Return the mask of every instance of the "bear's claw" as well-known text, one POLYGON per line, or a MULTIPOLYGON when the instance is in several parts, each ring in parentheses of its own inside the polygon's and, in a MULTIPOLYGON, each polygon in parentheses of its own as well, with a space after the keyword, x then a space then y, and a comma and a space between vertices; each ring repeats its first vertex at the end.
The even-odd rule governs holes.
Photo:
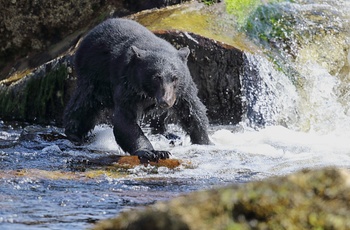
POLYGON ((170 157, 171 153, 167 151, 146 150, 145 150, 139 150, 135 152, 134 155, 137 155, 141 163, 144 164, 151 162, 158 162, 159 159, 166 159, 170 157))

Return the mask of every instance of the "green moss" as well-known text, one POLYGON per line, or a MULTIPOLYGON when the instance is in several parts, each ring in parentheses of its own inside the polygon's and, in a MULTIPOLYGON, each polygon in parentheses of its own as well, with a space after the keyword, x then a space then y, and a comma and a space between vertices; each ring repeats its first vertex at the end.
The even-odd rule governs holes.
POLYGON ((249 16, 252 13, 260 6, 264 4, 271 3, 281 2, 286 0, 269 0, 265 1, 257 0, 225 0, 227 12, 236 16, 237 18, 237 22, 239 25, 243 25, 246 21, 249 16))
POLYGON ((261 1, 259 0, 225 0, 227 12, 236 16, 238 24, 242 24, 246 19, 247 14, 248 15, 261 4, 261 1))
POLYGON ((34 121, 46 123, 61 115, 58 115, 63 111, 64 105, 65 81, 68 74, 66 66, 62 65, 60 67, 47 73, 45 76, 28 76, 21 80, 8 86, 2 85, 0 89, 0 116, 6 119, 12 119, 28 121, 34 121))
POLYGON ((55 70, 50 72, 44 77, 37 81, 34 79, 28 83, 25 89, 26 93, 25 92, 26 100, 25 100, 27 111, 27 116, 36 118, 45 120, 55 116, 56 111, 62 111, 64 107, 63 94, 64 96, 64 82, 68 74, 66 66, 62 66, 55 70))
POLYGON ((295 18, 291 13, 286 11, 278 4, 267 4, 257 7, 256 9, 248 18, 245 24, 245 29, 249 36, 260 40, 264 44, 268 44, 275 43, 273 44, 282 43, 288 45, 287 49, 291 50, 292 43, 294 36, 293 29, 296 22, 295 18))
POLYGON ((298 87, 300 87, 299 74, 289 63, 289 57, 293 58, 297 55, 298 49, 298 33, 295 32, 295 27, 298 23, 297 19, 288 5, 289 4, 277 3, 279 1, 270 1, 274 3, 268 3, 263 5, 259 5, 254 11, 250 13, 246 20, 242 25, 241 29, 245 31, 248 37, 255 41, 258 45, 262 47, 265 53, 270 58, 270 62, 274 63, 276 70, 282 72, 298 87))
POLYGON ((144 12, 135 15, 133 19, 145 26, 152 31, 167 30, 178 30, 190 32, 231 45, 242 50, 252 51, 255 47, 251 42, 247 40, 244 34, 236 31, 235 28, 235 22, 232 20, 233 16, 228 14, 222 13, 221 8, 211 7, 207 7, 197 3, 192 2, 192 3, 178 6, 168 7, 164 9, 144 12))
POLYGON ((217 0, 202 0, 202 1, 204 4, 209 6, 217 2, 217 0))

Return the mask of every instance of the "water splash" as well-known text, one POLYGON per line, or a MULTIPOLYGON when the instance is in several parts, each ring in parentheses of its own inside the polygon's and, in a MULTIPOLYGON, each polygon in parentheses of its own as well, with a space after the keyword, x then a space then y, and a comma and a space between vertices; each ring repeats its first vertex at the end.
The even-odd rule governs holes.
POLYGON ((253 55, 249 53, 245 53, 245 64, 242 79, 242 87, 243 95, 246 106, 246 121, 250 127, 262 127, 270 125, 283 125, 287 127, 293 126, 298 118, 298 113, 296 106, 299 100, 296 87, 293 83, 293 81, 282 72, 275 69, 274 63, 269 62, 267 58, 260 55, 253 55))

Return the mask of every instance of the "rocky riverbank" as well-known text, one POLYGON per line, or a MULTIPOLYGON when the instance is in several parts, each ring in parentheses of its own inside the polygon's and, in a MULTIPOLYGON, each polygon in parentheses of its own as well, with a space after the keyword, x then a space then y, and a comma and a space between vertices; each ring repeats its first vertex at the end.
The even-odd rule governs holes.
POLYGON ((264 181, 253 182, 239 186, 233 186, 205 191, 197 192, 165 202, 161 202, 142 209, 131 210, 123 213, 118 217, 114 219, 103 221, 96 226, 93 230, 132 229, 182 229, 280 229, 350 229, 350 171, 339 169, 324 169, 313 171, 304 171, 284 177, 274 178, 264 181))

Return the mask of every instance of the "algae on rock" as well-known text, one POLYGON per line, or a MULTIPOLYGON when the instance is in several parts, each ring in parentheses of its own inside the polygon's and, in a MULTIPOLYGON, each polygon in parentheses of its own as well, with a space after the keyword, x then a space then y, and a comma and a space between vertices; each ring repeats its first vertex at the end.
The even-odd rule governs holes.
POLYGON ((316 62, 329 71, 333 75, 338 74, 343 67, 350 48, 349 39, 350 39, 348 14, 346 9, 344 9, 340 6, 332 7, 324 3, 324 0, 317 0, 305 2, 298 0, 299 4, 295 4, 290 2, 272 3, 261 5, 250 15, 244 27, 250 37, 257 40, 268 49, 276 49, 278 53, 282 54, 284 58, 288 58, 295 60, 299 63, 303 63, 312 61, 316 62))
POLYGON ((36 69, 22 78, 12 81, 6 80, 0 81, 0 118, 7 120, 12 120, 42 123, 51 123, 56 122, 57 124, 61 123, 62 112, 63 112, 68 95, 66 91, 68 90, 67 79, 71 73, 69 73, 71 62, 69 56, 65 56, 54 60, 36 69))
POLYGON ((224 3, 219 3, 209 6, 195 2, 191 2, 186 4, 178 5, 157 10, 151 10, 140 12, 129 17, 143 25, 152 31, 167 30, 174 30, 193 33, 236 47, 238 49, 250 52, 253 52, 257 50, 254 44, 247 40, 244 34, 235 29, 236 22, 233 16, 225 12, 225 7, 224 3))
POLYGON ((94 230, 129 229, 255 229, 350 229, 350 170, 340 169, 322 169, 324 170, 306 171, 306 170, 285 177, 275 178, 259 182, 252 182, 244 185, 215 189, 207 191, 197 192, 174 199, 168 202, 160 202, 142 209, 130 210, 123 213, 118 217, 114 219, 103 221, 95 226, 94 230))

